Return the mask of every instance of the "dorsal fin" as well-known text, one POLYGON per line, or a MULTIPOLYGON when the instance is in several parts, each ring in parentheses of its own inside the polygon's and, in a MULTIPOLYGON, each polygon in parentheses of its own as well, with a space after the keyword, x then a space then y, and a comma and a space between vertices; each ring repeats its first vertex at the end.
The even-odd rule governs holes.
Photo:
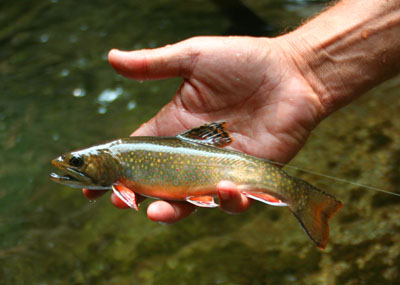
POLYGON ((217 123, 219 122, 214 122, 207 124, 188 130, 176 136, 183 140, 196 143, 217 146, 221 146, 231 143, 232 139, 229 134, 224 128, 225 126, 225 122, 217 123))

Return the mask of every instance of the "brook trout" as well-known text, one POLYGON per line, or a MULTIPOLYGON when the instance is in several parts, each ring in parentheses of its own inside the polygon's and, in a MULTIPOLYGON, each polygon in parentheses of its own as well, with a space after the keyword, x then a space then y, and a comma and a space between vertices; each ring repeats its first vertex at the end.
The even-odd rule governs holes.
POLYGON ((332 196, 314 187, 303 180, 293 177, 267 160, 219 147, 232 142, 231 138, 224 128, 224 123, 211 123, 184 132, 174 137, 133 137, 115 140, 110 142, 66 153, 52 161, 53 165, 66 173, 63 177, 52 172, 51 180, 72 187, 93 189, 112 189, 117 196, 132 208, 138 210, 134 193, 149 197, 167 200, 186 201, 200 207, 218 207, 214 199, 217 195, 216 184, 223 180, 233 181, 242 193, 249 198, 275 206, 288 206, 303 228, 316 245, 323 249, 327 245, 329 233, 328 219, 344 205, 332 196))

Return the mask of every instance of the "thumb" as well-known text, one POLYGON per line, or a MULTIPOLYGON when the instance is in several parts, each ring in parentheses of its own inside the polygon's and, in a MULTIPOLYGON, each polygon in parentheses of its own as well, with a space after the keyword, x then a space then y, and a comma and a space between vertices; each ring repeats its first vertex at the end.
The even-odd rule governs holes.
POLYGON ((109 52, 108 57, 110 63, 117 73, 132 79, 138 80, 159 79, 171 77, 179 77, 188 78, 191 74, 191 67, 197 56, 182 44, 178 43, 179 44, 170 45, 160 48, 155 49, 132 51, 122 51, 114 49, 109 52))

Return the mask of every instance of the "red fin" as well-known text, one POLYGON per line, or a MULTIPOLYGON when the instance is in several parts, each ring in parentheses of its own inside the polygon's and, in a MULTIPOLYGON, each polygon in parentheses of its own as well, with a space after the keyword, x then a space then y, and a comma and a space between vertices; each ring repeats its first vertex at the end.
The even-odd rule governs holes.
POLYGON ((342 208, 343 204, 332 196, 316 188, 302 180, 298 180, 299 191, 303 193, 303 197, 296 201, 291 205, 289 207, 304 229, 309 236, 319 248, 324 249, 328 243, 329 235, 329 226, 328 222, 329 218, 342 208))
POLYGON ((212 208, 220 206, 214 201, 214 197, 210 196, 191 196, 193 197, 188 197, 187 196, 186 201, 195 205, 199 207, 205 207, 212 208))
POLYGON ((273 206, 287 206, 287 204, 276 198, 275 197, 265 193, 249 192, 243 191, 242 193, 247 196, 247 197, 273 206))
POLYGON ((128 188, 123 185, 119 184, 112 185, 112 187, 113 192, 117 195, 117 197, 120 199, 125 203, 131 208, 135 209, 137 211, 139 210, 136 199, 136 195, 135 194, 132 190, 128 188))
POLYGON ((233 141, 229 134, 224 128, 226 123, 222 122, 222 123, 215 122, 207 124, 188 130, 176 136, 183 140, 196 143, 217 146, 223 146, 233 141))

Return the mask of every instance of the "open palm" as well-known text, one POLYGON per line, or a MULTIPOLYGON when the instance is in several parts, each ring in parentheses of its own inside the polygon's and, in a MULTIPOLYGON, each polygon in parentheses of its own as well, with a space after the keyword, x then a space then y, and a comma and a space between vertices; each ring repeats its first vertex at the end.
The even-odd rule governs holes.
MULTIPOLYGON (((184 80, 171 102, 166 105, 157 115, 138 129, 132 135, 151 136, 170 136, 210 121, 226 121, 228 130, 234 139, 230 147, 258 157, 263 157, 283 163, 288 162, 304 144, 310 132, 321 120, 322 106, 317 96, 297 68, 294 56, 279 38, 275 39, 242 37, 198 37, 158 49, 127 52, 112 50, 109 55, 109 61, 117 72, 127 77, 138 80, 159 79, 171 77, 180 77, 184 80)), ((193 206, 183 203, 157 201, 148 207, 148 214, 151 220, 173 222, 187 215, 193 210, 193 206)), ((250 202, 239 193, 234 192, 235 186, 225 182, 217 187, 230 194, 220 198, 223 209, 233 212, 241 212, 249 206, 250 202)), ((113 203, 118 206, 118 200, 113 196, 113 203)))
POLYGON ((249 154, 274 160, 284 163, 289 161, 303 145, 309 133, 319 121, 322 107, 316 95, 298 71, 291 57, 284 52, 284 48, 275 39, 240 37, 197 37, 160 49, 129 52, 111 51, 109 56, 110 62, 117 71, 127 77, 139 80, 156 79, 179 76, 183 78, 183 83, 171 102, 164 107, 155 117, 136 131, 133 135, 173 135, 190 128, 212 121, 226 121, 228 129, 234 139, 231 147, 249 154))

